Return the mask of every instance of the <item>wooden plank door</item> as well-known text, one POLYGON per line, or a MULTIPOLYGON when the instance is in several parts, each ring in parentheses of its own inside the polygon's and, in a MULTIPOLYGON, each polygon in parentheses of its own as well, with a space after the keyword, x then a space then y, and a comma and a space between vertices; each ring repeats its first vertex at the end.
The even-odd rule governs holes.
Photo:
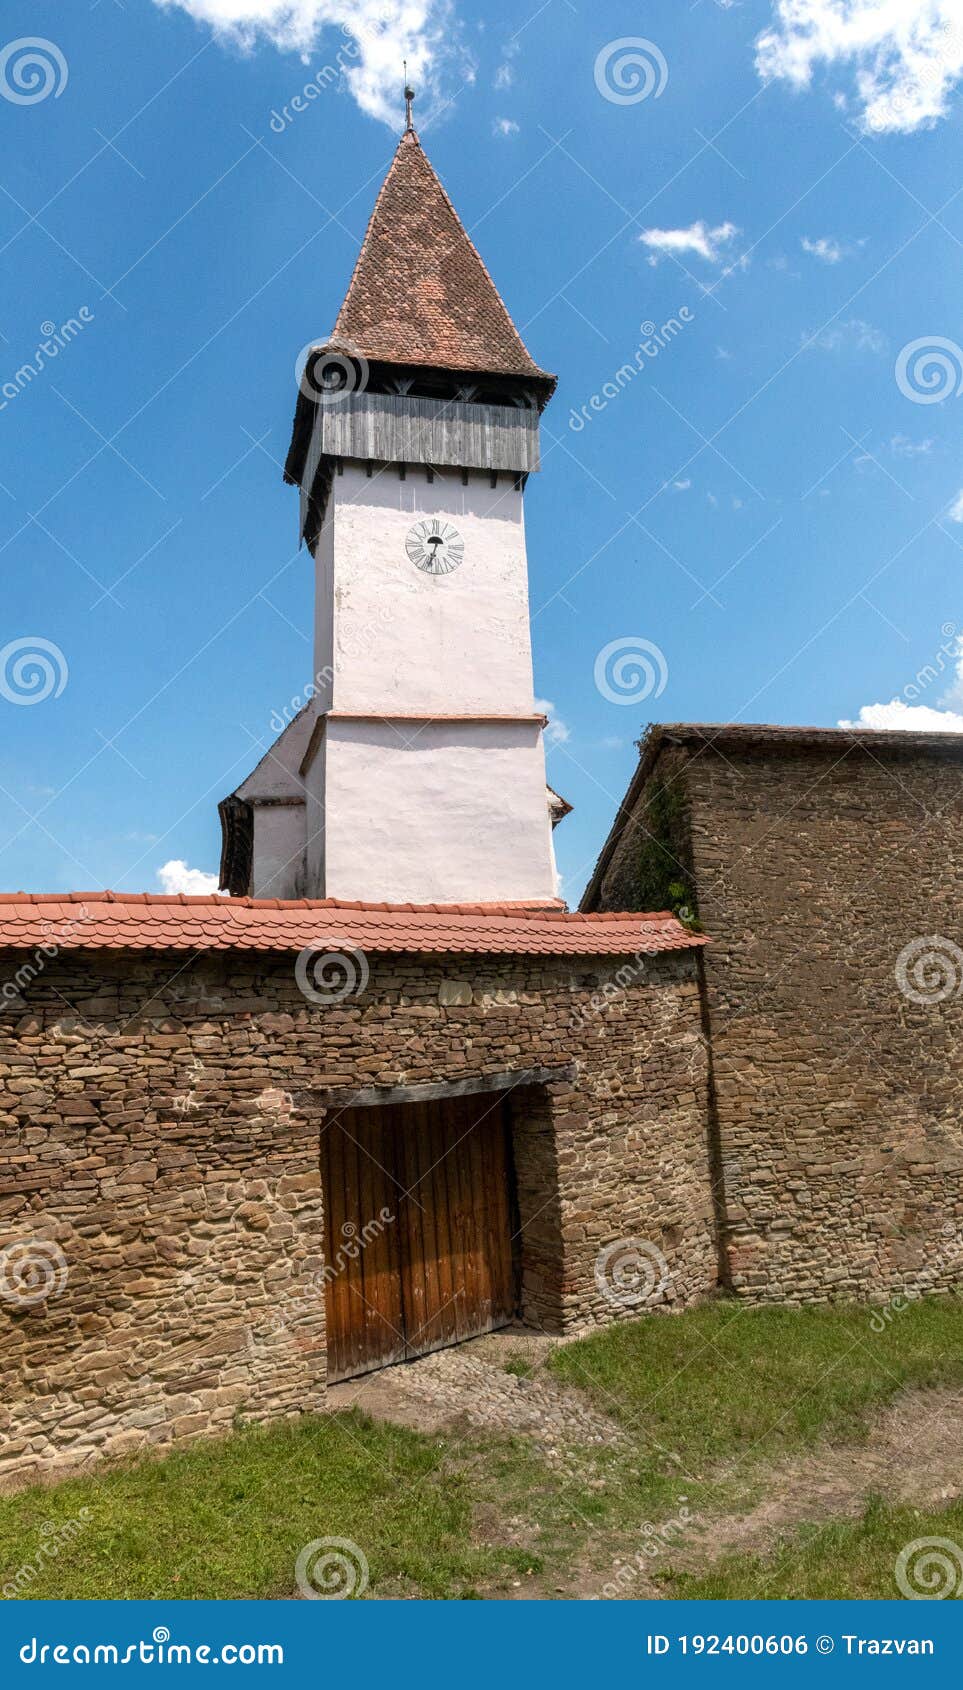
POLYGON ((509 1140, 504 1101, 485 1095, 410 1107, 398 1112, 410 1116, 399 1133, 408 1197, 402 1211, 407 1357, 412 1358, 506 1324, 513 1318, 516 1303, 512 1245, 509 1140))
POLYGON ((328 1378, 332 1382, 404 1359, 406 1347, 401 1289, 400 1233, 398 1224, 400 1191, 392 1171, 394 1143, 386 1110, 362 1109, 343 1111, 322 1129, 321 1141, 325 1228, 325 1278, 328 1378), (386 1210, 391 1220, 380 1220, 386 1210))
POLYGON ((509 1129, 504 1101, 487 1096, 347 1111, 326 1126, 323 1135, 327 1263, 339 1271, 327 1277, 328 1376, 332 1381, 433 1351, 510 1322, 516 1308, 516 1278, 512 1247, 509 1129), (362 1239, 383 1207, 395 1217, 375 1239, 350 1256, 344 1240, 362 1239))

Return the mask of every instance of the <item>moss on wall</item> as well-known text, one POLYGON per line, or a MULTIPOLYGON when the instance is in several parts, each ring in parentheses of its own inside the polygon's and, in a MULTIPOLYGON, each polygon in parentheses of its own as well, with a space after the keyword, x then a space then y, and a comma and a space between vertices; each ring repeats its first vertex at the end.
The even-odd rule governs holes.
POLYGON ((698 927, 698 913, 694 878, 689 867, 688 822, 684 791, 680 781, 655 779, 644 795, 642 810, 642 831, 637 860, 637 882, 638 908, 645 910, 670 909, 688 926, 698 927))

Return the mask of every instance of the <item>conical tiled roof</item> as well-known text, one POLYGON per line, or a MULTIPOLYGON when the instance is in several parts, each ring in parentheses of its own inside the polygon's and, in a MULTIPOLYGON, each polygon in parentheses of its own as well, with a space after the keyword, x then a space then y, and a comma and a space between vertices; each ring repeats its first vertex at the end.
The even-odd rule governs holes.
POLYGON ((549 379, 531 359, 486 268, 424 152, 414 130, 404 133, 376 203, 334 334, 354 344, 367 359, 469 372, 549 379))

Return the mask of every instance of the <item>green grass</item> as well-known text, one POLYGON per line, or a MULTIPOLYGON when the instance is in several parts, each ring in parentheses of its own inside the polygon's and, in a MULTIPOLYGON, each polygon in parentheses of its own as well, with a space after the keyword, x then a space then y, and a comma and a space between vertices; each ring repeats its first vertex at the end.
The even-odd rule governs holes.
MULTIPOLYGON (((728 1556, 708 1572, 698 1576, 668 1573, 665 1578, 666 1594, 677 1598, 736 1599, 900 1599, 901 1593, 893 1573, 899 1552, 918 1539, 943 1538, 959 1545, 954 1586, 959 1590, 963 1566, 963 1501, 957 1501, 940 1513, 921 1513, 913 1509, 889 1507, 876 1499, 859 1519, 803 1529, 784 1540, 770 1557, 728 1556)), ((913 1589, 933 1588, 914 1583, 913 1589)))
POLYGON ((534 1376, 535 1370, 532 1361, 522 1354, 517 1354, 509 1358, 504 1365, 504 1371, 509 1374, 521 1378, 529 1379, 534 1376))
POLYGON ((311 1540, 331 1535, 362 1545, 371 1567, 373 1590, 430 1597, 462 1597, 538 1564, 530 1554, 512 1548, 484 1547, 472 1541, 472 1492, 466 1475, 439 1469, 446 1451, 437 1441, 351 1413, 238 1432, 223 1440, 186 1447, 161 1460, 143 1461, 47 1489, 36 1488, 0 1500, 0 1587, 35 1558, 49 1531, 91 1510, 83 1528, 20 1594, 33 1598, 188 1598, 287 1597, 295 1590, 294 1567, 298 1551, 311 1540))
MULTIPOLYGON (((525 1437, 423 1435, 348 1413, 246 1429, 157 1458, 103 1468, 87 1477, 0 1498, 0 1589, 65 1522, 84 1518, 83 1530, 20 1591, 31 1598, 282 1597, 292 1594, 297 1553, 314 1538, 339 1537, 360 1544, 371 1567, 371 1594, 455 1599, 500 1593, 517 1583, 551 1595, 576 1561, 605 1567, 647 1523, 672 1518, 681 1499, 705 1518, 765 1481, 765 1462, 820 1440, 856 1441, 875 1412, 905 1388, 963 1383, 963 1303, 951 1299, 916 1302, 876 1336, 867 1309, 753 1310, 722 1302, 683 1314, 622 1324, 554 1352, 549 1366, 559 1379, 580 1388, 625 1428, 625 1445, 579 1454, 573 1469, 541 1457, 525 1437)), ((863 1522, 828 1526, 787 1546, 785 1564, 762 1569, 776 1580, 769 1594, 848 1595, 864 1564, 875 1594, 890 1594, 891 1559, 906 1540, 928 1533, 905 1526, 911 1514, 874 1512, 863 1522)), ((747 1594, 760 1565, 744 1558, 695 1580, 671 1578, 667 1594, 747 1594)))
POLYGON ((589 1392, 598 1406, 621 1421, 640 1440, 700 1478, 721 1461, 755 1452, 769 1458, 827 1437, 856 1441, 865 1429, 866 1417, 906 1388, 963 1382, 963 1301, 950 1298, 919 1301, 895 1316, 883 1334, 873 1333, 867 1308, 747 1309, 728 1302, 711 1304, 677 1317, 663 1317, 622 1324, 555 1352, 549 1364, 560 1378, 589 1392))

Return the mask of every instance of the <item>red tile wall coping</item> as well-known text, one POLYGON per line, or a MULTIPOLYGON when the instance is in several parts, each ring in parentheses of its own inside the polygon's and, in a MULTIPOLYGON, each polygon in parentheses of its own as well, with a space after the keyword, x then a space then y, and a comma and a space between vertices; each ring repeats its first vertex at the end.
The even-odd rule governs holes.
POLYGON ((108 892, 60 894, 0 894, 0 947, 25 950, 51 946, 59 950, 125 949, 299 950, 320 944, 352 946, 371 952, 575 955, 616 955, 692 949, 707 943, 705 935, 690 932, 670 912, 573 915, 560 906, 504 903, 424 906, 318 900, 280 901, 184 895, 122 894, 108 892))

